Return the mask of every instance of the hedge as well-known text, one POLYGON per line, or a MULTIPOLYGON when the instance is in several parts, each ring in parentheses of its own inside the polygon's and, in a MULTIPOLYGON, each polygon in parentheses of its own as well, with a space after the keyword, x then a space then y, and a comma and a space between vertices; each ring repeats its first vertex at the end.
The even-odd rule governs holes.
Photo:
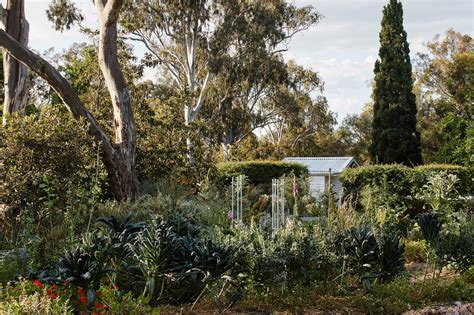
POLYGON ((275 161, 248 161, 244 162, 230 162, 220 163, 217 165, 218 175, 218 181, 222 184, 227 185, 231 182, 231 178, 240 175, 246 176, 248 183, 256 185, 264 184, 265 185, 270 185, 273 178, 278 178, 287 174, 293 173, 297 176, 303 176, 308 175, 308 170, 306 166, 299 163, 275 161))
POLYGON ((346 195, 356 195, 362 191, 364 187, 372 186, 384 187, 387 193, 391 194, 399 198, 400 203, 405 203, 409 209, 410 205, 406 204, 406 198, 410 196, 416 196, 427 182, 430 174, 444 172, 455 175, 460 179, 457 183, 456 188, 460 195, 466 196, 473 195, 474 191, 474 169, 466 167, 454 165, 434 164, 419 166, 412 168, 397 164, 390 165, 372 165, 355 168, 345 169, 342 173, 340 178, 346 195))

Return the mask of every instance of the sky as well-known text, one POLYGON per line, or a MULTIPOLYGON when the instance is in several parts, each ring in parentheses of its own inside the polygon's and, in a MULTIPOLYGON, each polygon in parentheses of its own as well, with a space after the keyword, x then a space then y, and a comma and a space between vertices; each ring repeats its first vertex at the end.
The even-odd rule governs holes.
MULTIPOLYGON (((324 94, 328 100, 330 109, 337 114, 339 122, 348 114, 359 113, 364 105, 370 101, 371 90, 370 85, 373 75, 373 67, 378 54, 380 25, 383 7, 389 0, 294 0, 289 1, 299 6, 311 5, 324 16, 318 24, 295 36, 289 46, 289 50, 285 54, 285 58, 294 60, 299 64, 319 72, 325 83, 324 94)), ((474 26, 473 0, 402 0, 404 10, 404 24, 410 45, 412 62, 418 53, 426 51, 423 44, 429 41, 437 34, 442 34, 450 28, 462 33, 473 34, 474 26)), ((69 47, 75 42, 88 41, 85 37, 76 30, 72 30, 61 33, 55 31, 46 17, 45 11, 50 0, 26 0, 26 14, 30 24, 30 47, 41 53, 53 46, 57 53, 69 47)), ((97 15, 91 0, 76 0, 75 2, 86 18, 86 26, 97 27, 97 15)), ((150 78, 154 75, 151 69, 144 74, 150 78)), ((137 54, 143 54, 143 48, 137 47, 137 54)))

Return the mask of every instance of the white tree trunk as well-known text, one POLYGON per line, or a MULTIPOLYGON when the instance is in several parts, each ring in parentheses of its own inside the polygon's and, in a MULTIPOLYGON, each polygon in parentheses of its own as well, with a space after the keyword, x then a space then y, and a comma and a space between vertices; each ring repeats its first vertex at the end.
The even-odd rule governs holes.
MULTIPOLYGON (((184 124, 188 129, 188 134, 186 138, 187 154, 188 163, 192 164, 196 161, 192 155, 193 142, 190 136, 190 127, 197 118, 206 98, 206 93, 209 87, 209 82, 213 79, 208 68, 201 69, 206 75, 203 80, 199 74, 199 70, 196 61, 198 50, 197 45, 197 41, 200 34, 201 22, 197 22, 186 25, 186 31, 179 40, 184 46, 184 50, 177 52, 173 52, 165 39, 160 36, 166 37, 164 34, 140 32, 133 33, 138 37, 132 39, 142 42, 148 51, 154 55, 167 69, 181 91, 192 96, 184 106, 184 124), (195 94, 199 91, 199 95, 195 94)), ((177 40, 173 34, 173 41, 177 40)))
POLYGON ((229 143, 223 142, 222 144, 224 156, 224 161, 226 161, 227 162, 231 160, 231 144, 229 143))
POLYGON ((117 164, 113 176, 117 178, 118 182, 113 190, 124 190, 119 192, 120 196, 132 197, 136 195, 138 182, 136 175, 136 128, 127 84, 123 76, 118 59, 117 50, 117 22, 119 14, 124 2, 123 0, 94 0, 99 13, 99 48, 98 53, 99 65, 109 92, 113 106, 114 126, 115 134, 116 160, 117 164))
MULTIPOLYGON (((28 88, 28 72, 27 67, 20 63, 5 50, 3 56, 4 78, 4 96, 3 119, 5 125, 7 116, 17 111, 21 111, 26 107, 28 88)), ((22 45, 26 47, 28 44, 29 26, 25 16, 24 5, 24 0, 8 0, 6 9, 2 9, 2 17, 3 27, 6 32, 22 45)))

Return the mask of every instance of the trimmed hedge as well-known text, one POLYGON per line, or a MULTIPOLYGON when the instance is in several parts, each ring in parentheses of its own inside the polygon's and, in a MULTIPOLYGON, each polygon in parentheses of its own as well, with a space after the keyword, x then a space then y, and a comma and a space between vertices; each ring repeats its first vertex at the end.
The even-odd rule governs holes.
POLYGON ((411 174, 413 173, 413 169, 399 164, 394 164, 392 165, 372 165, 346 169, 341 173, 340 177, 346 196, 351 194, 355 195, 361 192, 364 187, 371 186, 386 187, 388 193, 400 195, 411 195, 411 174))
POLYGON ((273 178, 278 178, 282 176, 293 172, 297 176, 304 176, 308 175, 308 168, 302 164, 292 162, 270 161, 247 161, 245 162, 226 162, 217 164, 218 176, 218 181, 222 184, 227 185, 231 182, 231 178, 240 175, 246 176, 248 183, 255 185, 265 184, 266 185, 270 185, 273 178))
POLYGON ((435 164, 419 166, 412 168, 398 164, 390 165, 372 165, 355 168, 345 169, 342 173, 340 178, 343 185, 346 195, 356 195, 362 191, 364 187, 385 187, 387 193, 391 194, 399 198, 399 202, 406 205, 409 209, 413 207, 405 199, 410 196, 416 196, 422 189, 431 174, 436 173, 445 172, 456 175, 459 179, 456 188, 460 195, 467 196, 474 194, 474 169, 466 167, 454 165, 435 164))
POLYGON ((434 173, 446 172, 455 175, 460 179, 457 184, 456 188, 461 195, 469 195, 474 193, 474 169, 456 165, 434 164, 419 166, 412 168, 398 164, 392 164, 390 165, 372 165, 355 168, 348 168, 343 171, 340 178, 347 194, 359 192, 364 186, 369 185, 385 186, 390 192, 402 195, 410 195, 419 192, 426 183, 429 176, 434 173))
POLYGON ((412 183, 418 187, 422 187, 426 183, 426 179, 433 173, 447 172, 448 174, 452 174, 456 175, 459 179, 456 188, 458 190, 459 194, 465 196, 474 195, 474 168, 456 165, 444 164, 430 164, 428 165, 419 166, 415 168, 416 173, 412 183))

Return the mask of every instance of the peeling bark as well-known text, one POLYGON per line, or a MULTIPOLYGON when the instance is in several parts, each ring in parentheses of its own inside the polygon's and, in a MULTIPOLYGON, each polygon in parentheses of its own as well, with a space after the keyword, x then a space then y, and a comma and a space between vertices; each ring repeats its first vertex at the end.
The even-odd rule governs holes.
MULTIPOLYGON (((4 72, 4 93, 5 95, 3 113, 3 124, 6 124, 6 117, 16 111, 22 111, 26 105, 28 89, 28 74, 27 67, 20 63, 8 52, 4 52, 3 56, 4 72)), ((29 25, 25 17, 24 4, 24 0, 8 0, 6 8, 1 10, 3 26, 7 33, 22 45, 26 47, 28 43, 29 25)))

